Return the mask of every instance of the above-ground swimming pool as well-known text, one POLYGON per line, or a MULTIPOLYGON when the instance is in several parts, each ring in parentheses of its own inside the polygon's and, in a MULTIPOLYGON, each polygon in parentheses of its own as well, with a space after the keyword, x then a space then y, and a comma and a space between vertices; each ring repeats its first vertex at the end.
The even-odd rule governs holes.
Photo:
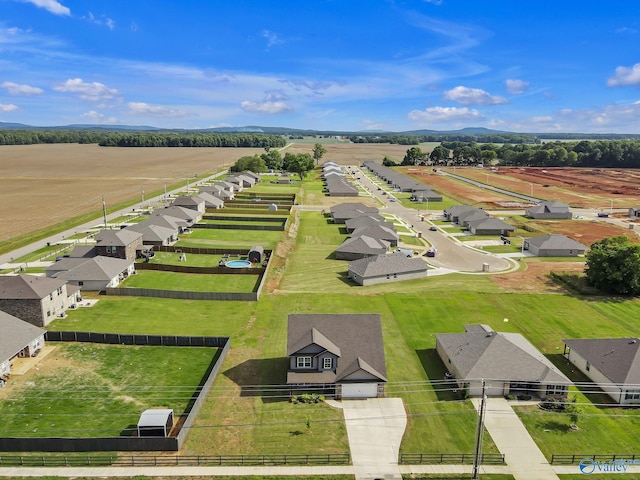
POLYGON ((231 268, 246 268, 251 266, 251 262, 247 260, 233 260, 228 262, 227 263, 226 261, 225 266, 231 268))

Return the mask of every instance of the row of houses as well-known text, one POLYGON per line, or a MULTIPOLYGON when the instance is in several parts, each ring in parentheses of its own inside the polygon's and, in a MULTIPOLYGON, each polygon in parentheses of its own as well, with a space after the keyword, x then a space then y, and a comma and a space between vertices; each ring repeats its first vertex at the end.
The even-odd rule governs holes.
POLYGON ((474 235, 507 235, 511 232, 515 231, 515 227, 499 219, 490 216, 487 212, 482 209, 465 205, 455 205, 444 210, 444 215, 448 221, 455 223, 467 229, 474 235))
POLYGON ((428 185, 416 181, 409 176, 385 166, 377 163, 372 160, 367 160, 363 162, 363 166, 385 182, 395 190, 402 192, 408 192, 412 193, 412 199, 419 202, 428 201, 442 202, 442 196, 437 193, 428 185))
POLYGON ((351 197, 359 195, 359 191, 347 178, 341 166, 334 162, 329 161, 322 164, 322 178, 325 185, 326 193, 330 196, 334 196, 351 197))

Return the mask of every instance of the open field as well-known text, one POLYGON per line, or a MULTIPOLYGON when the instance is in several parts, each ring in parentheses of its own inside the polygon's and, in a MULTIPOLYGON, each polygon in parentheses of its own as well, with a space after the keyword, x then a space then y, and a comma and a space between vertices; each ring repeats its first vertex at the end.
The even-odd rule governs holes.
MULTIPOLYGON (((320 162, 332 161, 342 165, 360 165, 363 161, 371 159, 381 162, 386 155, 400 164, 410 146, 394 144, 365 144, 337 143, 335 144, 323 144, 327 151, 320 162)), ((314 143, 302 144, 295 143, 282 152, 301 153, 312 153, 314 143)))
POLYGON ((91 212, 101 212, 103 194, 108 206, 141 197, 143 189, 148 199, 154 191, 160 195, 166 182, 168 187, 178 184, 186 186, 187 178, 214 172, 224 166, 228 166, 241 156, 265 152, 258 148, 131 148, 101 147, 97 145, 61 144, 46 145, 0 146, 0 223, 4 226, 0 232, 0 241, 28 232, 52 226, 64 220, 91 212), (29 218, 25 221, 24 206, 29 205, 29 218))
POLYGON ((185 410, 216 353, 215 348, 199 348, 107 345, 63 342, 48 344, 54 351, 42 359, 35 368, 22 375, 13 375, 7 387, 0 389, 0 414, 3 420, 1 436, 96 437, 130 435, 142 411, 152 407, 174 408, 176 420, 185 410))
POLYGON ((282 237, 282 231, 243 230, 229 229, 231 230, 194 228, 189 234, 182 234, 175 246, 182 247, 233 248, 244 248, 249 249, 254 246, 259 245, 266 249, 273 249, 282 237))

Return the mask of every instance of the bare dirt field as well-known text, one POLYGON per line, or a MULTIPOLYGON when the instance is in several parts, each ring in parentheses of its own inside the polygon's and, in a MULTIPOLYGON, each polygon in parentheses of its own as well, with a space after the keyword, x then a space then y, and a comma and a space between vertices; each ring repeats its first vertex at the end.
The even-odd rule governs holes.
POLYGON ((587 220, 549 221, 537 220, 531 220, 527 224, 536 226, 542 231, 552 233, 559 233, 571 238, 585 245, 589 246, 594 242, 608 237, 621 235, 626 236, 631 240, 637 241, 638 237, 635 232, 621 227, 600 221, 595 220, 591 221, 587 220))
POLYGON ((213 172, 220 167, 232 163, 241 156, 265 152, 258 148, 121 148, 73 144, 55 144, 51 145, 0 146, 0 241, 25 233, 41 229, 82 214, 102 211, 102 194, 109 206, 132 199, 141 199, 143 190, 148 195, 154 191, 162 191, 165 183, 169 185, 186 182, 188 178, 213 172))
MULTIPOLYGON (((409 147, 408 145, 386 144, 364 144, 342 143, 337 144, 327 143, 322 145, 328 150, 322 158, 322 162, 328 161, 332 161, 342 165, 360 165, 363 161, 371 159, 382 164, 383 157, 388 156, 398 163, 402 161, 409 147)), ((302 153, 300 152, 312 153, 313 144, 309 143, 305 144, 294 144, 284 151, 294 153, 302 153)))
POLYGON ((524 270, 507 274, 490 275, 489 278, 498 285, 508 291, 523 293, 566 293, 565 289, 557 284, 548 277, 549 273, 553 271, 557 273, 564 272, 579 273, 584 271, 584 264, 580 262, 527 262, 527 268, 524 270))

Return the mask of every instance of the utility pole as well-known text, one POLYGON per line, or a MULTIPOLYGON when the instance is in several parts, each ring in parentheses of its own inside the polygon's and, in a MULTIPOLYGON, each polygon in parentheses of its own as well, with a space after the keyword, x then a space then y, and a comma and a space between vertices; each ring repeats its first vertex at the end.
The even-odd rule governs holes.
POLYGON ((107 229, 107 218, 106 205, 104 197, 104 194, 102 197, 103 210, 104 224, 105 229, 107 229))
POLYGON ((471 478, 475 480, 479 479, 479 470, 482 458, 482 442, 484 427, 485 404, 486 400, 485 384, 485 380, 481 379, 482 387, 482 394, 478 418, 475 441, 475 449, 473 467, 472 476, 471 478))

